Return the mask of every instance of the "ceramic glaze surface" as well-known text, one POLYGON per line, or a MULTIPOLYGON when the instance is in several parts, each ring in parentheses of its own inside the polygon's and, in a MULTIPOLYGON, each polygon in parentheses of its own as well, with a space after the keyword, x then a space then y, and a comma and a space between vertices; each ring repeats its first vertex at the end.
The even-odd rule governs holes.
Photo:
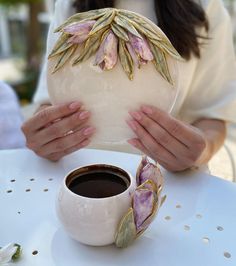
MULTIPOLYGON (((119 150, 119 146, 126 146, 129 138, 134 137, 133 133, 127 125, 126 121, 129 116, 128 111, 138 109, 141 104, 147 104, 155 106, 167 111, 171 110, 175 102, 177 96, 179 75, 178 74, 178 61, 167 55, 167 60, 171 76, 174 83, 174 86, 167 82, 157 71, 152 63, 150 62, 139 69, 135 66, 134 74, 134 78, 131 82, 127 77, 119 61, 115 67, 109 71, 102 71, 98 66, 94 66, 94 62, 95 56, 93 56, 86 61, 72 67, 72 62, 78 53, 75 54, 64 67, 57 72, 51 75, 55 63, 55 59, 50 59, 48 63, 48 88, 50 97, 53 104, 55 104, 79 100, 83 102, 86 109, 91 111, 92 115, 91 122, 97 129, 90 146, 94 147, 119 150)), ((144 18, 151 24, 160 32, 159 28, 149 20, 144 18)))
POLYGON ((136 180, 129 174, 130 180, 131 181, 129 187, 122 193, 111 197, 94 199, 96 198, 89 198, 80 196, 70 191, 66 184, 66 177, 60 189, 56 203, 57 214, 64 228, 71 237, 84 244, 95 246, 102 246, 112 244, 115 239, 115 234, 121 219, 131 205, 131 197, 132 193, 136 187, 136 180))

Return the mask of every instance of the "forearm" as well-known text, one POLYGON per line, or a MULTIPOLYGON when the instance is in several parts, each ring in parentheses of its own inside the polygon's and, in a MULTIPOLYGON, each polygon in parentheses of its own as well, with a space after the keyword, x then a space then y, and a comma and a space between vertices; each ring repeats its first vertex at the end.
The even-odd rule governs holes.
POLYGON ((202 154, 197 162, 197 165, 202 165, 208 163, 215 153, 220 149, 224 142, 226 137, 226 125, 225 121, 221 120, 213 119, 201 119, 193 123, 193 127, 194 126, 199 129, 203 133, 206 140, 206 148, 202 154))

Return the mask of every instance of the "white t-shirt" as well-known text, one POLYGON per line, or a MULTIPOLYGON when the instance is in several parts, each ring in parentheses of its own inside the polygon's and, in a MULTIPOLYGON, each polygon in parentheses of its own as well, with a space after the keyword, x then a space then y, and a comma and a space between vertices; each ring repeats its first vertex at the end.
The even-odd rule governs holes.
MULTIPOLYGON (((209 20, 210 26, 208 35, 209 39, 205 41, 205 44, 201 46, 201 58, 199 59, 192 57, 189 61, 180 63, 180 75, 179 79, 181 89, 172 113, 176 117, 184 121, 191 123, 200 118, 213 118, 236 122, 236 63, 232 38, 232 30, 230 18, 226 10, 223 5, 222 0, 202 0, 203 6, 209 20)), ((52 32, 55 28, 64 22, 64 20, 74 13, 72 7, 72 0, 57 0, 56 4, 54 17, 50 25, 49 33, 47 43, 47 55, 51 50, 58 36, 52 32)), ((127 9, 142 14, 156 23, 157 21, 155 14, 153 0, 116 0, 116 8, 127 9)), ((47 92, 46 75, 46 64, 44 64, 38 88, 34 98, 34 102, 42 102, 49 101, 49 97, 47 92)), ((204 35, 204 28, 199 32, 204 35)))

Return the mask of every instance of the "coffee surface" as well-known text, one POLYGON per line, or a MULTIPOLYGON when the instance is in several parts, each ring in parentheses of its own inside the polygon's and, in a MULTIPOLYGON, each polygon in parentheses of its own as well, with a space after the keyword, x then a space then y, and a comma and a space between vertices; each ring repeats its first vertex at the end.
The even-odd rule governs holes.
POLYGON ((73 181, 68 186, 71 191, 81 196, 92 198, 104 198, 114 196, 119 194, 125 191, 129 184, 129 180, 124 177, 122 177, 113 173, 105 172, 93 172, 95 173, 90 173, 77 176, 79 177, 74 177, 73 181))

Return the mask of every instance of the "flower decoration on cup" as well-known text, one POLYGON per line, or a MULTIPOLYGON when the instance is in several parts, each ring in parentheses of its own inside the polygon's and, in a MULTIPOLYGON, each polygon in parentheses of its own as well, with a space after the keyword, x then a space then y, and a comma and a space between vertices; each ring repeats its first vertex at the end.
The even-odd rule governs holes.
POLYGON ((73 66, 85 61, 95 54, 95 60, 94 65, 98 66, 103 70, 109 70, 113 69, 119 60, 125 72, 131 81, 134 77, 134 68, 136 65, 139 69, 142 65, 152 61, 156 69, 167 82, 174 84, 169 71, 166 55, 168 55, 180 61, 181 57, 169 40, 161 30, 146 19, 134 12, 112 8, 105 8, 76 14, 69 18, 59 27, 54 31, 61 33, 50 54, 49 59, 57 57, 53 72, 54 73, 64 66, 73 56, 73 66))
POLYGON ((154 219, 159 209, 165 201, 166 196, 161 197, 161 193, 163 186, 163 177, 160 170, 158 166, 148 161, 147 157, 144 156, 137 171, 136 178, 137 183, 137 187, 134 192, 132 196, 132 205, 124 216, 121 220, 116 233, 115 240, 116 247, 123 248, 129 245, 146 230, 154 219))

